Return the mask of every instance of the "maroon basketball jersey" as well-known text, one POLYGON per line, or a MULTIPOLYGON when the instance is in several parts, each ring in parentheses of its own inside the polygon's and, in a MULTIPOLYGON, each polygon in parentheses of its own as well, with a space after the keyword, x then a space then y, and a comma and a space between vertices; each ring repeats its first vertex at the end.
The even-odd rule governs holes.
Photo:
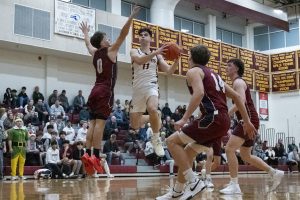
MULTIPOLYGON (((204 88, 204 95, 200 104, 200 109, 202 113, 202 115, 210 114, 214 114, 215 111, 224 112, 228 112, 227 104, 226 103, 225 88, 224 83, 220 76, 207 67, 205 66, 198 66, 203 70, 204 74, 203 84, 204 88)), ((193 92, 192 87, 188 86, 190 93, 193 94, 193 92)))
POLYGON ((108 56, 108 48, 102 48, 100 49, 99 49, 95 52, 93 60, 93 64, 96 71, 96 80, 95 84, 106 86, 112 90, 114 88, 117 76, 117 64, 111 61, 111 60, 108 56))
MULTIPOLYGON (((256 124, 260 122, 259 121, 258 115, 254 106, 254 104, 251 97, 250 90, 247 84, 243 79, 239 77, 241 79, 246 83, 247 87, 247 88, 245 92, 246 99, 245 106, 249 117, 251 121, 251 122, 256 124)), ((242 120, 242 117, 239 111, 238 112, 237 110, 236 115, 238 119, 238 120, 242 120)))

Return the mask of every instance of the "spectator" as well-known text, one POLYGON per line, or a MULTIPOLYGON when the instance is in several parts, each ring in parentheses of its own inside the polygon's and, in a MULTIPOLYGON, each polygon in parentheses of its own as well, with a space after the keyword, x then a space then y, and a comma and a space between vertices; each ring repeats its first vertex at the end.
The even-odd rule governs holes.
POLYGON ((75 131, 73 127, 72 126, 71 121, 67 121, 66 127, 62 130, 66 133, 66 140, 70 141, 71 145, 72 144, 74 143, 75 135, 75 131))
POLYGON ((89 119, 89 113, 86 103, 83 107, 83 108, 79 113, 79 117, 80 121, 83 120, 84 121, 88 121, 89 119))
POLYGON ((67 140, 66 139, 63 143, 63 147, 60 152, 60 155, 62 163, 62 172, 71 177, 75 175, 76 172, 80 170, 81 166, 82 165, 78 166, 78 162, 73 160, 72 155, 73 155, 72 150, 70 146, 70 142, 67 140), (76 168, 80 167, 79 168, 79 169, 76 168))
POLYGON ((181 117, 180 113, 178 109, 177 110, 176 108, 175 113, 172 114, 171 119, 174 119, 175 122, 179 121, 181 118, 181 117))
POLYGON ((283 144, 279 142, 283 142, 279 140, 278 141, 278 142, 275 147, 274 149, 275 153, 275 156, 278 157, 278 164, 281 165, 286 164, 287 156, 287 155, 284 148, 283 144))
MULTIPOLYGON (((72 156, 73 160, 77 167, 75 172, 73 173, 76 175, 78 175, 80 171, 82 164, 81 157, 82 157, 84 153, 83 146, 84 146, 82 141, 77 141, 76 143, 76 147, 72 152, 72 156)), ((85 173, 84 168, 82 168, 84 176, 85 176, 86 172, 85 173)))
POLYGON ((88 130, 87 127, 88 125, 86 121, 81 121, 82 127, 78 130, 76 138, 75 142, 76 141, 82 141, 85 145, 87 133, 88 130))
POLYGON ((31 106, 28 106, 27 109, 28 113, 24 116, 24 121, 25 125, 29 124, 29 123, 34 125, 37 126, 41 125, 41 124, 38 117, 38 113, 31 110, 32 109, 31 106))
POLYGON ((265 140, 262 144, 262 150, 265 152, 268 148, 268 141, 265 140))
POLYGON ((29 134, 29 135, 34 134, 36 134, 36 127, 34 126, 30 123, 29 123, 26 128, 27 128, 27 130, 29 134))
POLYGON ((11 96, 12 98, 10 108, 13 109, 17 107, 18 105, 18 101, 17 90, 13 89, 12 91, 11 89, 11 96))
POLYGON ((43 102, 44 101, 44 97, 42 93, 39 92, 39 86, 35 86, 34 91, 32 95, 32 98, 34 102, 34 104, 38 104, 37 103, 40 98, 43 102))
POLYGON ((149 139, 148 143, 147 141, 146 143, 144 151, 144 153, 146 157, 153 165, 154 166, 160 164, 160 157, 158 157, 154 151, 151 141, 151 139, 152 135, 149 139))
POLYGON ((165 105, 162 110, 162 118, 166 119, 167 116, 171 116, 172 114, 171 109, 170 111, 169 104, 167 103, 165 103, 165 105))
POLYGON ((298 152, 298 148, 295 144, 295 140, 293 140, 291 145, 290 143, 288 146, 289 153, 290 152, 291 152, 296 149, 297 153, 298 152))
POLYGON ((4 129, 1 125, 0 128, 0 180, 3 180, 4 175, 3 170, 4 164, 3 153, 6 153, 6 144, 5 139, 6 141, 6 135, 4 133, 4 129))
POLYGON ((38 99, 37 105, 36 103, 35 106, 36 111, 38 114, 39 121, 45 123, 47 122, 47 119, 49 114, 47 110, 47 108, 45 104, 42 99, 38 99))
POLYGON ((13 100, 11 92, 11 89, 9 88, 7 88, 5 94, 4 93, 3 103, 7 108, 11 108, 12 100, 13 100))
POLYGON ((113 114, 116 118, 117 124, 118 127, 122 127, 122 129, 127 130, 128 128, 128 124, 125 114, 121 109, 121 105, 119 105, 113 113, 113 114))
POLYGON ((46 150, 50 147, 51 139, 52 138, 51 133, 54 132, 54 126, 52 124, 48 124, 50 125, 47 125, 46 129, 47 129, 46 133, 45 131, 42 137, 42 140, 44 144, 46 150))
POLYGON ((20 108, 23 108, 28 102, 28 97, 26 93, 26 87, 23 86, 20 93, 18 95, 19 104, 20 108))
POLYGON ((40 154, 38 147, 37 149, 36 140, 36 135, 34 134, 30 134, 29 137, 29 139, 27 143, 28 143, 27 146, 27 162, 28 160, 27 164, 31 166, 36 165, 39 161, 39 157, 40 159, 39 152, 40 154))
POLYGON ((298 154, 296 149, 295 149, 291 152, 289 152, 288 156, 287 163, 289 167, 289 170, 290 172, 294 171, 292 170, 292 166, 295 165, 298 167, 298 171, 300 172, 300 161, 299 154, 298 154))
POLYGON ((53 130, 57 132, 58 132, 56 121, 56 120, 55 116, 50 116, 49 118, 49 122, 48 122, 45 124, 43 132, 46 133, 47 131, 47 127, 48 125, 52 125, 53 126, 53 130))
POLYGON ((57 143, 56 141, 52 141, 51 144, 51 149, 50 147, 47 151, 46 158, 46 165, 45 167, 50 170, 51 170, 52 174, 52 178, 56 178, 56 177, 60 178, 64 178, 66 175, 62 173, 62 172, 59 166, 61 164, 59 150, 57 148, 57 143))
POLYGON ((30 112, 31 111, 35 111, 35 108, 33 100, 29 100, 28 104, 25 105, 24 110, 24 111, 26 115, 29 111, 28 110, 28 107, 31 108, 30 112))
POLYGON ((164 156, 161 160, 161 164, 164 165, 169 165, 169 174, 170 176, 174 176, 174 166, 175 162, 173 158, 172 158, 170 153, 167 147, 166 140, 166 133, 162 132, 161 133, 161 139, 162 145, 164 149, 165 154, 164 156))
POLYGON ((278 158, 276 158, 275 152, 272 147, 269 147, 265 152, 266 156, 264 160, 266 161, 268 165, 277 165, 278 163, 278 158))
POLYGON ((73 105, 74 109, 75 112, 77 113, 81 112, 80 111, 83 107, 84 104, 85 106, 85 99, 82 94, 82 90, 80 90, 79 89, 78 94, 74 99, 73 105))
POLYGON ((129 102, 128 100, 125 100, 125 103, 123 107, 124 107, 124 112, 127 118, 128 120, 129 118, 129 111, 130 107, 129 102))
POLYGON ((0 127, 4 128, 3 125, 4 120, 7 118, 7 114, 5 108, 1 108, 0 106, 0 127))
POLYGON ((66 90, 62 90, 61 94, 58 96, 58 100, 61 102, 61 106, 64 108, 65 112, 69 112, 70 108, 68 100, 68 97, 66 95, 66 90))
POLYGON ((107 158, 106 158, 109 165, 111 165, 112 161, 112 158, 119 158, 120 161, 122 165, 125 164, 125 159, 124 159, 122 154, 121 153, 116 141, 116 135, 114 134, 113 133, 110 137, 110 139, 106 141, 104 145, 103 152, 104 153, 107 155, 107 158))
POLYGON ((110 121, 109 118, 106 122, 105 127, 103 140, 108 140, 110 138, 111 134, 118 134, 119 132, 119 130, 117 124, 116 118, 115 116, 111 116, 110 121))
POLYGON ((117 99, 115 103, 113 111, 114 110, 115 110, 119 107, 120 107, 122 111, 123 109, 123 107, 122 107, 120 99, 117 99))
POLYGON ((4 120, 3 125, 4 129, 6 130, 11 129, 14 125, 14 117, 13 113, 9 113, 7 118, 4 120))
POLYGON ((58 100, 58 91, 57 90, 53 90, 53 93, 49 96, 48 101, 48 105, 51 107, 54 103, 55 105, 56 100, 58 100))
POLYGON ((36 137, 36 146, 39 151, 39 158, 40 164, 42 167, 45 163, 44 162, 45 157, 46 159, 46 155, 47 149, 45 148, 43 139, 42 138, 43 134, 40 130, 40 132, 37 132, 36 137))
POLYGON ((59 148, 60 150, 63 146, 63 143, 66 139, 66 132, 64 131, 60 131, 59 135, 58 146, 59 144, 59 148))
POLYGON ((57 129, 59 133, 66 127, 64 126, 66 126, 64 121, 63 120, 62 116, 58 115, 56 119, 57 129))
POLYGON ((63 117, 64 120, 66 118, 64 109, 60 104, 59 100, 57 100, 56 99, 55 104, 53 104, 50 108, 50 114, 55 116, 55 117, 59 116, 59 115, 63 117))

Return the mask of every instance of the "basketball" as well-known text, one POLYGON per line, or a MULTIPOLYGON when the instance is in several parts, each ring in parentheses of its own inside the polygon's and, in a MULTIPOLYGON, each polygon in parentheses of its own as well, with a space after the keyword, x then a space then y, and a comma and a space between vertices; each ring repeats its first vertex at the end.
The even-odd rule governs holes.
POLYGON ((178 58, 180 55, 180 48, 177 44, 173 42, 171 42, 167 43, 168 47, 166 48, 167 50, 165 53, 165 59, 169 60, 173 60, 178 59, 178 58))

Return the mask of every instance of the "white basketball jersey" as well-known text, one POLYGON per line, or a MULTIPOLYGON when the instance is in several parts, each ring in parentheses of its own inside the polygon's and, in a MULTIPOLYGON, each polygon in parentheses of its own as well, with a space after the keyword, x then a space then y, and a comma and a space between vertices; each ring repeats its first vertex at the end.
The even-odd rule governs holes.
MULTIPOLYGON (((157 70, 158 60, 157 56, 154 56, 150 61, 142 65, 138 65, 137 63, 133 62, 132 65, 132 81, 133 87, 134 89, 145 88, 150 87, 154 85, 158 85, 158 75, 157 70)), ((140 49, 137 49, 137 50, 140 55, 148 55, 144 53, 140 50, 140 49)))

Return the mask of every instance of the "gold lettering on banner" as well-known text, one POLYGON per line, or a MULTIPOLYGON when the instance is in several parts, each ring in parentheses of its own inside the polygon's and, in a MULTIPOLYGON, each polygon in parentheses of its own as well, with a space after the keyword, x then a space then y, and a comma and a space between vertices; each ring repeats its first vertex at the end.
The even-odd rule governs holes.
POLYGON ((221 55, 222 59, 220 60, 224 63, 227 63, 229 59, 233 58, 237 58, 238 56, 238 48, 227 44, 221 43, 221 55))
POLYGON ((295 52, 286 52, 288 53, 283 53, 271 55, 271 71, 274 72, 279 72, 289 70, 294 70, 296 69, 295 60, 295 52))
POLYGON ((262 73, 258 72, 255 72, 255 80, 256 90, 257 90, 261 92, 269 92, 270 90, 270 82, 269 77, 271 77, 267 74, 262 73))
POLYGON ((296 72, 285 72, 287 73, 272 74, 272 90, 273 92, 284 91, 290 91, 295 90, 297 89, 296 80, 296 72))
POLYGON ((220 61, 220 44, 221 43, 217 42, 203 38, 202 43, 203 45, 207 46, 207 47, 209 50, 211 54, 211 55, 210 59, 216 61, 220 61))
POLYGON ((220 62, 218 61, 210 60, 207 65, 207 67, 208 67, 214 71, 215 73, 219 74, 220 64, 220 62))
POLYGON ((253 71, 249 69, 245 69, 244 73, 243 78, 249 87, 251 89, 255 88, 253 86, 253 71))
POLYGON ((181 68, 181 74, 182 76, 186 76, 186 74, 189 69, 188 55, 184 55, 184 53, 181 57, 181 66, 180 64, 181 68))
POLYGON ((267 55, 255 52, 254 55, 254 63, 255 67, 253 67, 257 70, 264 72, 269 72, 269 55, 267 55))
POLYGON ((224 81, 229 85, 232 86, 232 82, 230 78, 227 76, 227 68, 226 70, 227 66, 227 63, 221 63, 219 70, 219 74, 223 80, 224 81))
POLYGON ((203 38, 192 35, 184 33, 179 34, 181 35, 181 43, 183 54, 188 55, 189 50, 193 47, 197 45, 203 44, 202 43, 202 39, 203 38))
POLYGON ((253 58, 254 52, 249 50, 243 49, 239 49, 239 56, 240 58, 244 63, 245 68, 252 69, 254 69, 253 60, 253 58))

